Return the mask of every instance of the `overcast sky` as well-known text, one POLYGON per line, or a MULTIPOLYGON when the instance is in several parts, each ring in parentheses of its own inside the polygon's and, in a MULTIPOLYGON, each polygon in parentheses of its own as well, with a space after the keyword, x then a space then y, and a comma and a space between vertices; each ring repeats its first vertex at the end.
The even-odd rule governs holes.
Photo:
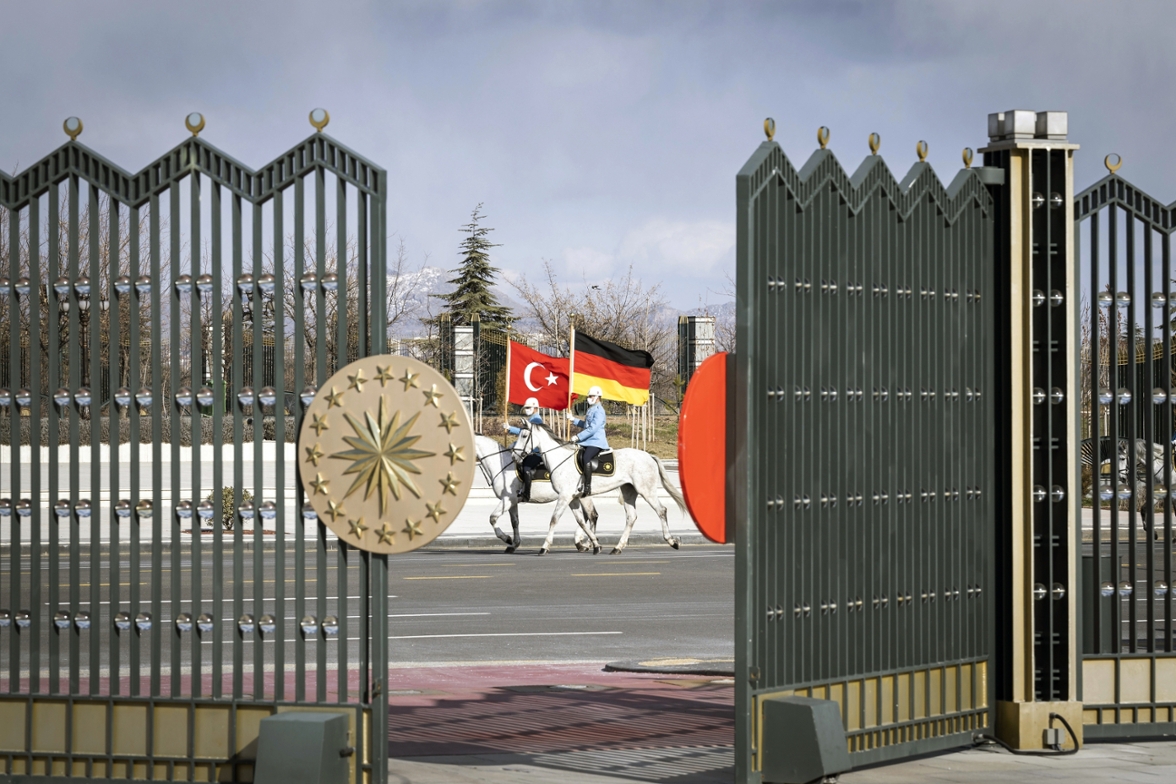
POLYGON ((1176 6, 1169 2, 869 2, 775 3, 275 2, 0 2, 0 165, 8 172, 27 167, 63 142, 62 119, 78 114, 86 125, 81 141, 134 172, 185 138, 184 114, 200 110, 208 121, 202 137, 253 168, 266 163, 310 133, 307 112, 318 105, 331 111, 329 134, 389 170, 389 228, 403 237, 415 260, 449 268, 457 263, 458 228, 480 201, 500 243, 493 260, 509 275, 527 274, 548 258, 570 282, 599 280, 632 264, 646 284, 660 283, 673 304, 686 310, 723 301, 724 275, 734 266, 735 174, 762 139, 763 117, 776 118, 779 142, 798 165, 814 150, 817 126, 832 128, 831 147, 849 170, 867 153, 867 134, 880 132, 883 155, 898 177, 915 161, 915 142, 928 141, 931 162, 946 182, 960 166, 960 148, 985 145, 987 113, 1015 108, 1069 110, 1071 140, 1082 145, 1077 161, 1079 189, 1103 175, 1102 156, 1120 152, 1125 162, 1121 173, 1166 203, 1176 198, 1173 92, 1176 80, 1176 6))

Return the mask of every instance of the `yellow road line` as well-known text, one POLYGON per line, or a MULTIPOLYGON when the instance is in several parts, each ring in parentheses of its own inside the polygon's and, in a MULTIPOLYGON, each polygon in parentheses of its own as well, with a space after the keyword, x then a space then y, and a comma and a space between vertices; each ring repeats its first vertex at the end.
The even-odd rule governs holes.
POLYGON ((576 577, 587 577, 610 576, 651 576, 660 575, 660 572, 607 572, 605 573, 579 573, 570 575, 576 577))
POLYGON ((493 577, 489 575, 461 575, 459 576, 429 576, 403 577, 404 580, 435 580, 458 579, 488 579, 493 577))

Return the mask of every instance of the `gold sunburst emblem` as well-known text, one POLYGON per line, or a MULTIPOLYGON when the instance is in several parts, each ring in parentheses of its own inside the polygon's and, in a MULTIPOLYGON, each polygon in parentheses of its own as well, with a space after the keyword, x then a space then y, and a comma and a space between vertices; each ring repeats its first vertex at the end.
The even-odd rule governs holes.
POLYGON ((453 388, 438 372, 416 360, 398 356, 380 356, 360 359, 342 368, 325 383, 304 414, 298 453, 306 504, 313 506, 320 520, 342 540, 362 549, 380 553, 408 552, 430 542, 450 525, 468 496, 475 468, 473 434, 467 413, 453 388), (403 384, 386 384, 390 380, 399 380, 403 384))

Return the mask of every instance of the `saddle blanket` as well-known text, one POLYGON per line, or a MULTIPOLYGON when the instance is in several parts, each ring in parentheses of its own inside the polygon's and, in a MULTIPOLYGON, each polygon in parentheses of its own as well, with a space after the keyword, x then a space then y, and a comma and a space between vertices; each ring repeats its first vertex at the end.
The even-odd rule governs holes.
MULTIPOLYGON (((532 482, 551 482, 551 477, 550 473, 546 468, 541 457, 537 455, 530 455, 524 459, 523 464, 532 469, 532 482)), ((524 480, 522 465, 516 464, 516 473, 521 482, 524 480)))
MULTIPOLYGON (((609 450, 599 454, 593 461, 592 476, 613 476, 616 469, 616 464, 614 452, 609 450)), ((583 473, 580 467, 580 461, 577 454, 577 459, 574 461, 579 473, 583 473)))

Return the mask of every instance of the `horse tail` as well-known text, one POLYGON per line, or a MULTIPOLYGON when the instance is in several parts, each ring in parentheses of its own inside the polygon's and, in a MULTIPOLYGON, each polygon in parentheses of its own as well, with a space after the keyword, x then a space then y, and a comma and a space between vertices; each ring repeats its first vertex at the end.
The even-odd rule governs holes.
POLYGON ((685 500, 681 492, 671 483, 664 465, 660 459, 655 456, 653 458, 657 465, 661 481, 664 487, 673 499, 682 513, 687 514, 685 500))

